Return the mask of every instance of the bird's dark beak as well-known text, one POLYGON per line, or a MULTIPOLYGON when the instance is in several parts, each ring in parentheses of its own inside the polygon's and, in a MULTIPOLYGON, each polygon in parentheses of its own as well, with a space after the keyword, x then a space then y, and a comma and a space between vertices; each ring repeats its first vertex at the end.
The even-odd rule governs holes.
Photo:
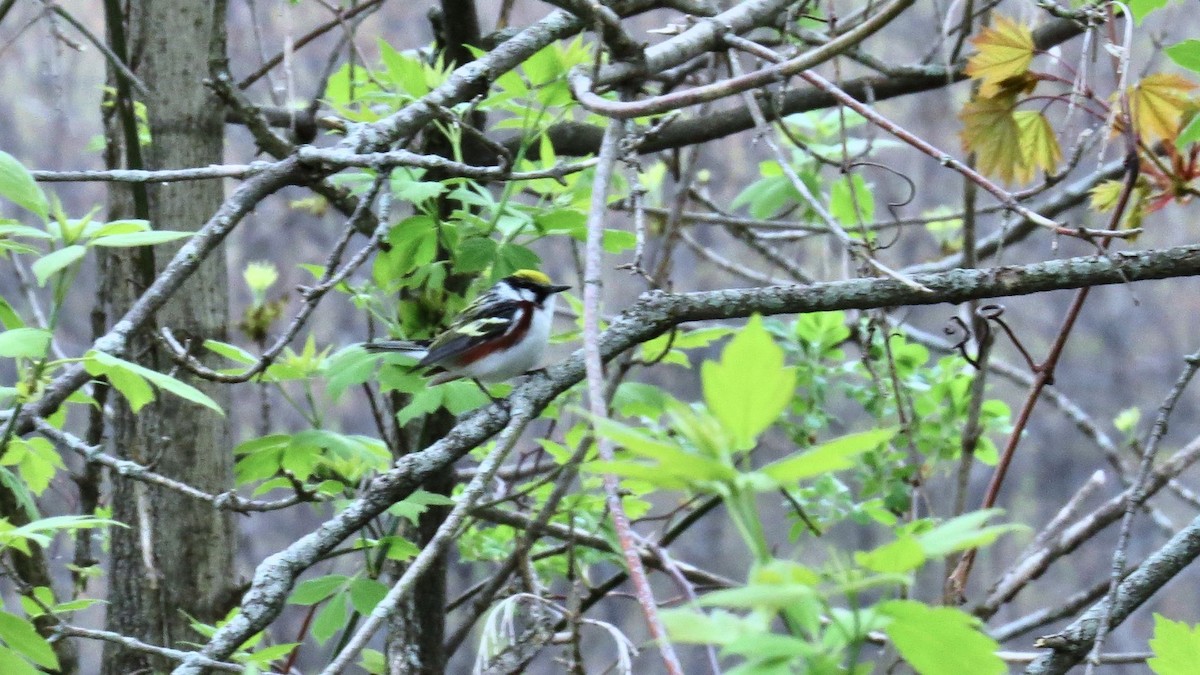
POLYGON ((556 294, 568 290, 572 287, 568 285, 552 285, 548 287, 549 294, 556 294))

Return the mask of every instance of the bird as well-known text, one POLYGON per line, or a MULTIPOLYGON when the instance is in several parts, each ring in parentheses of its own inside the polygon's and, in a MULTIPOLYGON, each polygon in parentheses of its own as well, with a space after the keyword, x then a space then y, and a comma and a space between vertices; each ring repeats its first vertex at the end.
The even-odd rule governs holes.
POLYGON ((548 342, 557 294, 570 289, 568 285, 555 285, 545 273, 530 269, 520 269, 500 280, 487 291, 479 296, 454 318, 447 329, 430 341, 396 340, 381 340, 363 343, 365 350, 373 352, 402 352, 418 359, 417 367, 442 369, 430 379, 431 386, 467 377, 477 382, 502 382, 533 369, 539 361, 548 342))

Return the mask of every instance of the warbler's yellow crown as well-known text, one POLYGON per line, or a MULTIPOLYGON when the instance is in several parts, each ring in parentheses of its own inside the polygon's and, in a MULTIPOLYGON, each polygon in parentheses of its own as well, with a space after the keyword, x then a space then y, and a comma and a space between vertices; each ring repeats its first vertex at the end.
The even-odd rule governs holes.
POLYGON ((548 286, 552 283, 550 278, 545 274, 537 270, 527 269, 521 269, 514 272, 511 276, 523 280, 543 286, 548 286))

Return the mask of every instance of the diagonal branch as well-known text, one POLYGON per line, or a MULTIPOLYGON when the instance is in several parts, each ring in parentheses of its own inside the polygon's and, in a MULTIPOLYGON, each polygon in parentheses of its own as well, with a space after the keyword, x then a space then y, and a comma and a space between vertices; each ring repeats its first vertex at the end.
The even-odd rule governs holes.
POLYGON ((1119 625, 1138 607, 1200 555, 1200 516, 1142 563, 1139 568, 1120 583, 1114 594, 1095 604, 1081 616, 1061 631, 1053 635, 1040 638, 1034 646, 1052 649, 1051 653, 1043 654, 1023 672, 1029 675, 1047 675, 1067 672, 1086 656, 1100 629, 1110 629, 1119 625))
MULTIPOLYGON (((914 281, 934 291, 928 294, 891 278, 862 279, 814 284, 673 294, 648 292, 612 322, 600 339, 601 358, 607 360, 637 344, 651 339, 684 322, 745 317, 753 313, 776 314, 935 304, 1163 278, 1200 275, 1200 245, 1097 257, 1082 257, 1018 266, 955 270, 950 272, 913 276, 914 281)), ((267 558, 259 566, 238 615, 219 629, 199 653, 207 658, 224 660, 241 644, 271 623, 279 614, 298 576, 373 518, 417 489, 427 477, 443 469, 511 424, 508 414, 495 405, 476 411, 458 422, 446 437, 423 450, 400 458, 392 469, 374 479, 348 507, 287 548, 267 558)), ((512 408, 537 415, 560 394, 584 378, 583 357, 579 351, 541 376, 533 376, 515 388, 509 400, 512 408)), ((176 675, 199 673, 199 665, 177 668, 176 675)))

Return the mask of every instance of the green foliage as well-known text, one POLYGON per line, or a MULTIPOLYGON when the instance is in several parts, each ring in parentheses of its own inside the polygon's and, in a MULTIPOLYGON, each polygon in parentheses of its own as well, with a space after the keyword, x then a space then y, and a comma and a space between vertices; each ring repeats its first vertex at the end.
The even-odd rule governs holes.
POLYGON ((49 643, 38 633, 30 621, 4 611, 0 611, 0 640, 5 644, 0 650, 0 665, 5 673, 39 673, 37 669, 30 666, 28 662, 49 669, 57 669, 59 665, 58 659, 49 643))
POLYGON ((367 436, 343 434, 325 429, 308 429, 292 434, 274 434, 242 442, 233 451, 239 458, 234 467, 238 482, 243 484, 263 481, 256 490, 256 495, 277 487, 290 487, 293 480, 301 483, 312 481, 311 488, 324 493, 336 495, 372 472, 385 470, 391 461, 391 455, 381 441, 367 436))
POLYGON ((173 377, 94 349, 86 354, 83 361, 87 372, 94 376, 105 376, 113 386, 128 400, 131 407, 135 412, 154 400, 154 393, 150 385, 184 399, 203 406, 223 415, 223 410, 215 401, 198 389, 173 377))
POLYGON ((49 214, 49 204, 46 196, 23 165, 8 153, 0 151, 0 196, 37 215, 43 221, 47 221, 49 214))
POLYGON ((1154 613, 1154 634, 1148 644, 1155 655, 1147 661, 1147 666, 1158 675, 1183 675, 1194 672, 1197 664, 1200 660, 1200 627, 1194 626, 1168 619, 1160 614, 1154 613))
POLYGON ((895 600, 880 605, 880 612, 890 619, 884 630, 895 645, 900 654, 921 675, 958 675, 962 673, 985 675, 1007 672, 1007 667, 995 653, 999 645, 979 630, 979 620, 955 607, 933 607, 911 600, 895 600))
POLYGON ((786 407, 792 396, 796 379, 794 369, 783 367, 783 351, 773 341, 762 325, 761 317, 755 316, 737 334, 724 349, 721 362, 706 362, 701 369, 706 402, 725 430, 731 434, 734 443, 738 449, 749 449, 761 433, 774 422, 786 407))

